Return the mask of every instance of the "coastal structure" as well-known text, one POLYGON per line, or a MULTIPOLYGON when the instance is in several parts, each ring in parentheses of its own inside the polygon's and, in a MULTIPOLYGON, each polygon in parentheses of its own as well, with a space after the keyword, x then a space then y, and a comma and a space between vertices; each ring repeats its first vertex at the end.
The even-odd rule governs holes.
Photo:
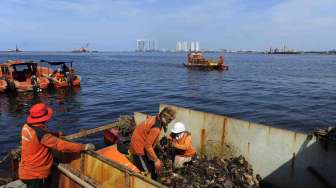
POLYGON ((273 50, 272 46, 267 53, 270 54, 296 54, 301 53, 296 51, 296 50, 288 48, 285 44, 282 48, 274 48, 273 50))
POLYGON ((83 47, 81 47, 77 49, 72 50, 73 53, 86 53, 90 52, 90 51, 88 47, 89 47, 89 43, 88 43, 83 47))
POLYGON ((8 49, 7 52, 21 52, 23 51, 19 49, 17 44, 15 49, 8 49))

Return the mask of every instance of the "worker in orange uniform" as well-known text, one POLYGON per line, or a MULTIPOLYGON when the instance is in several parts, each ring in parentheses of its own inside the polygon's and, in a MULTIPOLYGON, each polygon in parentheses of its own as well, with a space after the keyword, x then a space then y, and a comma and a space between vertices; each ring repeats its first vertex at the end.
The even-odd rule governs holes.
POLYGON ((150 172, 152 179, 157 180, 157 175, 161 169, 161 162, 155 152, 153 148, 158 143, 160 134, 163 127, 165 133, 168 127, 167 126, 171 121, 175 119, 176 112, 173 108, 169 107, 165 107, 157 116, 149 116, 146 120, 136 127, 132 135, 131 139, 130 148, 130 152, 133 157, 133 163, 143 172, 150 172))
POLYGON ((179 168, 183 166, 184 163, 191 161, 192 157, 196 155, 196 150, 192 147, 192 143, 191 134, 185 130, 185 126, 184 124, 180 122, 176 122, 171 130, 171 134, 167 136, 169 140, 170 138, 172 142, 172 146, 173 146, 175 150, 174 165, 175 168, 179 168))
POLYGON ((61 68, 58 68, 55 73, 54 75, 55 79, 59 82, 61 82, 65 81, 65 76, 62 72, 61 68))
POLYGON ((23 126, 21 134, 22 142, 21 160, 19 167, 19 178, 26 184, 28 188, 44 188, 49 186, 50 181, 51 169, 53 162, 53 156, 50 149, 54 149, 63 152, 78 152, 88 150, 94 150, 95 148, 93 144, 81 144, 65 141, 61 139, 47 131, 45 123, 51 119, 53 110, 44 104, 40 103, 32 106, 30 110, 30 114, 27 119, 27 123, 23 126))

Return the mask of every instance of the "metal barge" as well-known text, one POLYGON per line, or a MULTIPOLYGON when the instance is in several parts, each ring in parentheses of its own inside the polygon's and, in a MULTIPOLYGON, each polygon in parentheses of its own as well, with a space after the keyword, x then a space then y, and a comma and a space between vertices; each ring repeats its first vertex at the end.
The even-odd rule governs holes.
MULTIPOLYGON (((187 130, 191 132, 194 146, 199 153, 206 154, 212 156, 220 156, 229 151, 234 156, 243 155, 253 167, 255 174, 260 174, 264 179, 275 187, 336 187, 336 179, 334 178, 336 151, 335 143, 321 142, 311 135, 272 127, 227 117, 180 107, 172 106, 178 112, 175 121, 181 121, 187 125, 187 130)), ((138 173, 134 173, 123 166, 116 163, 94 152, 87 152, 76 156, 70 162, 66 162, 58 165, 54 174, 58 173, 58 177, 53 177, 58 180, 57 186, 66 188, 75 187, 129 187, 133 188, 148 187, 166 187, 138 173)), ((112 128, 115 124, 111 124, 65 137, 71 140, 112 128)), ((146 118, 146 114, 135 112, 134 116, 137 124, 146 118)), ((161 104, 160 109, 168 105, 161 104)))

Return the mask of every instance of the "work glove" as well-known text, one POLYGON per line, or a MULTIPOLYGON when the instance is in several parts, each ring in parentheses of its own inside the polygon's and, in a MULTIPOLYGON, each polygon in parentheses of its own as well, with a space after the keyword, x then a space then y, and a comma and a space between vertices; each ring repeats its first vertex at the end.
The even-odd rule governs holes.
POLYGON ((158 175, 161 171, 162 164, 160 160, 158 159, 155 161, 155 165, 154 163, 156 172, 158 175))
POLYGON ((95 150, 95 146, 93 144, 89 143, 90 144, 85 144, 84 149, 84 151, 88 151, 91 150, 89 151, 95 150))
POLYGON ((172 148, 173 147, 176 147, 177 141, 175 140, 174 139, 171 143, 172 148))

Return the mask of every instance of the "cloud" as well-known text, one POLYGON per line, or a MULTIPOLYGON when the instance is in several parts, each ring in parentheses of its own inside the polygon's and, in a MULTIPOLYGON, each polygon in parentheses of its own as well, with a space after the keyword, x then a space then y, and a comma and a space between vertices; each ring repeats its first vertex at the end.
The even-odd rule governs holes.
POLYGON ((202 48, 262 49, 283 45, 285 43, 292 47, 300 49, 323 48, 332 48, 333 44, 332 36, 336 26, 336 14, 333 9, 336 5, 336 0, 322 0, 318 1, 308 0, 224 0, 186 0, 182 1, 176 0, 165 1, 153 0, 102 0, 98 1, 92 0, 3 0, 0 9, 0 22, 4 27, 0 30, 0 34, 5 37, 7 41, 16 39, 28 41, 42 40, 46 43, 59 43, 70 48, 70 44, 90 42, 104 47, 108 46, 112 49, 133 49, 136 38, 156 39, 160 48, 174 48, 177 40, 199 40, 202 48), (319 41, 318 45, 313 41, 319 41))

